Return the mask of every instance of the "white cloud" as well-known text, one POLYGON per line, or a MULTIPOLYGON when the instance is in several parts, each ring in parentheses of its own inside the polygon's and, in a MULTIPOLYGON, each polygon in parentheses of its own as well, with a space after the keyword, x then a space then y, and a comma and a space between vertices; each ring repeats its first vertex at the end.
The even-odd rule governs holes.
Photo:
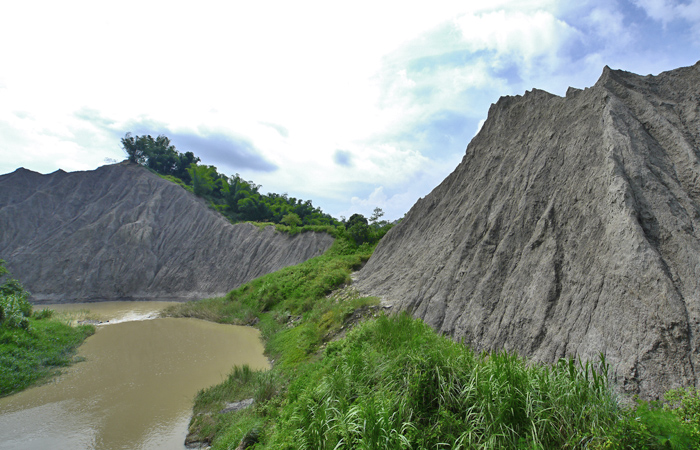
POLYGON ((683 20, 693 22, 700 20, 700 0, 692 0, 686 3, 675 0, 636 0, 635 3, 645 11, 647 15, 655 20, 661 21, 665 25, 676 20, 683 20))
POLYGON ((626 45, 632 40, 632 36, 625 26, 624 21, 624 16, 621 11, 613 9, 599 7, 593 9, 587 17, 588 21, 594 29, 597 35, 613 41, 615 46, 622 46, 626 45))
POLYGON ((357 213, 361 214, 367 218, 370 218, 375 208, 381 208, 384 213, 383 220, 393 221, 401 218, 413 205, 418 197, 414 197, 413 193, 403 192, 389 196, 385 192, 384 186, 379 186, 366 198, 352 197, 348 208, 340 212, 338 217, 342 216, 348 218, 353 214, 357 213))
MULTIPOLYGON (((362 202, 383 201, 387 210, 410 207, 410 202, 426 194, 448 174, 463 154, 471 134, 500 95, 519 94, 536 86, 562 95, 568 85, 584 87, 594 83, 604 65, 648 72, 670 69, 679 59, 668 54, 669 45, 648 40, 630 25, 629 4, 597 0, 572 3, 553 0, 500 0, 482 3, 441 0, 418 5, 395 1, 375 2, 365 0, 344 4, 315 1, 227 2, 203 0, 195 5, 149 0, 126 0, 116 3, 69 0, 62 2, 28 0, 8 3, 0 17, 0 41, 13 43, 0 48, 0 174, 21 166, 40 171, 84 169, 101 165, 105 158, 123 159, 119 137, 139 124, 153 126, 153 133, 167 131, 204 139, 212 132, 247 143, 260 157, 280 168, 272 173, 239 168, 228 155, 213 162, 225 173, 239 173, 273 191, 311 199, 335 213, 351 206, 375 208, 362 202), (345 164, 338 164, 338 148, 346 152, 345 164), (369 195, 381 187, 386 198, 369 195)), ((664 23, 698 16, 700 0, 687 3, 639 0, 651 16, 664 23)))
MULTIPOLYGON (((685 30, 677 25, 680 23, 687 24, 690 28, 690 33, 693 45, 700 46, 700 0, 691 0, 688 2, 684 2, 676 0, 636 0, 635 4, 644 10, 647 15, 651 18, 662 23, 664 29, 671 30, 674 34, 683 36, 685 30), (674 23, 674 27, 669 27, 670 23, 674 23)), ((686 45, 682 40, 678 40, 677 45, 681 46, 686 45)))
POLYGON ((533 12, 508 12, 503 10, 481 14, 472 14, 466 15, 456 21, 460 29, 467 48, 473 52, 487 50, 495 53, 495 61, 505 64, 512 62, 517 62, 525 72, 529 71, 534 63, 540 64, 544 61, 551 68, 555 68, 558 62, 558 54, 561 47, 570 39, 576 35, 576 31, 564 22, 556 18, 551 12, 540 10, 533 12))

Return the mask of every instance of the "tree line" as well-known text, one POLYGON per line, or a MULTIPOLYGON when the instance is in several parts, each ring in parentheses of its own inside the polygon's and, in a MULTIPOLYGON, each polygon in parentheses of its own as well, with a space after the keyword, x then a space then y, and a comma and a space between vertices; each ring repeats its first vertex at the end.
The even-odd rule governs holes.
POLYGON ((239 174, 228 176, 219 172, 215 166, 200 164, 201 160, 190 151, 180 153, 165 135, 160 135, 154 138, 150 135, 133 136, 128 132, 121 142, 130 162, 142 165, 169 180, 178 184, 205 199, 217 210, 234 223, 247 221, 272 223, 286 225, 293 228, 301 226, 330 226, 342 230, 345 234, 359 245, 365 242, 376 242, 387 232, 391 225, 380 219, 384 213, 377 207, 369 220, 360 214, 354 214, 347 220, 339 221, 312 204, 311 200, 298 199, 284 194, 270 193, 264 194, 260 192, 261 185, 242 179, 239 174))
POLYGON ((142 165, 190 190, 196 195, 208 199, 212 206, 234 223, 244 221, 283 223, 283 219, 290 214, 297 215, 299 223, 291 216, 285 220, 295 225, 327 225, 338 226, 339 222, 313 205, 311 200, 302 200, 283 194, 270 193, 264 194, 260 192, 261 185, 242 179, 238 173, 230 177, 219 172, 215 166, 200 164, 201 160, 190 151, 183 153, 179 152, 166 136, 161 135, 155 138, 150 135, 134 136, 128 132, 121 142, 130 162, 142 165))

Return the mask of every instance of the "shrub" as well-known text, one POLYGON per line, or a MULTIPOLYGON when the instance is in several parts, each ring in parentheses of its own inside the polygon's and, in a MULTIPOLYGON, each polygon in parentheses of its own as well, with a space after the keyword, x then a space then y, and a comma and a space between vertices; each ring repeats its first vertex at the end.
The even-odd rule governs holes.
POLYGON ((664 409, 673 413, 684 425, 692 437, 694 441, 698 443, 698 448, 700 448, 700 391, 693 387, 688 387, 669 390, 664 397, 666 401, 664 409))
POLYGON ((52 318, 54 314, 54 310, 48 309, 49 308, 45 308, 39 311, 35 311, 33 314, 33 317, 38 320, 48 319, 52 318))
POLYGON ((638 401, 636 407, 623 411, 619 421, 611 426, 608 432, 608 437, 603 444, 595 448, 616 450, 637 449, 666 449, 683 450, 693 448, 693 440, 687 428, 683 425, 672 411, 663 408, 656 402, 638 401))
POLYGON ((9 328, 20 328, 27 329, 29 326, 29 322, 28 317, 31 316, 31 305, 26 299, 26 295, 11 294, 6 296, 0 296, 0 324, 9 328))
POLYGON ((294 213, 290 213, 286 215, 281 219, 281 223, 289 226, 293 228, 294 228, 302 224, 302 221, 298 215, 294 213))

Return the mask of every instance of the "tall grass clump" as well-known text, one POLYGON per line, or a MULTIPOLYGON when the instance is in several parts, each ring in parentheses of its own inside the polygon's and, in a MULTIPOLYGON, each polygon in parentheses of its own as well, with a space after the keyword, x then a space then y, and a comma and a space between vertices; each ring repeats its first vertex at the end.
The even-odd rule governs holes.
POLYGON ((395 317, 383 317, 362 325, 343 340, 327 345, 319 371, 311 377, 291 384, 280 424, 269 438, 270 448, 453 448, 494 448, 582 448, 594 442, 602 432, 619 419, 620 408, 608 388, 604 360, 596 367, 564 359, 554 366, 531 364, 516 355, 504 352, 476 354, 467 347, 438 335, 421 321, 402 315, 395 317))

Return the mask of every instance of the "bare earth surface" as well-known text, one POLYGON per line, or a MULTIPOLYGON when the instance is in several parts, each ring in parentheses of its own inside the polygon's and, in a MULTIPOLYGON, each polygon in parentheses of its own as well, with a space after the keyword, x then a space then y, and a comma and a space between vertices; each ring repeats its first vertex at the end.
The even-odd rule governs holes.
POLYGON ((700 63, 654 76, 642 76, 606 68, 596 85, 584 90, 570 89, 564 99, 536 89, 521 96, 501 98, 490 110, 486 124, 469 145, 461 163, 431 194, 417 202, 403 221, 388 233, 359 275, 356 285, 362 293, 380 296, 396 310, 408 310, 441 332, 481 349, 509 349, 547 363, 571 354, 595 361, 604 352, 623 391, 653 398, 678 385, 697 385, 700 356, 700 63))
POLYGON ((137 165, 121 163, 102 167, 93 171, 68 173, 60 171, 45 175, 22 169, 0 176, 0 258, 7 261, 7 268, 32 293, 34 302, 70 302, 91 300, 146 299, 180 300, 221 295, 252 279, 321 254, 332 244, 334 238, 324 233, 303 233, 292 236, 274 231, 273 226, 262 230, 250 224, 233 225, 192 194, 137 165))

